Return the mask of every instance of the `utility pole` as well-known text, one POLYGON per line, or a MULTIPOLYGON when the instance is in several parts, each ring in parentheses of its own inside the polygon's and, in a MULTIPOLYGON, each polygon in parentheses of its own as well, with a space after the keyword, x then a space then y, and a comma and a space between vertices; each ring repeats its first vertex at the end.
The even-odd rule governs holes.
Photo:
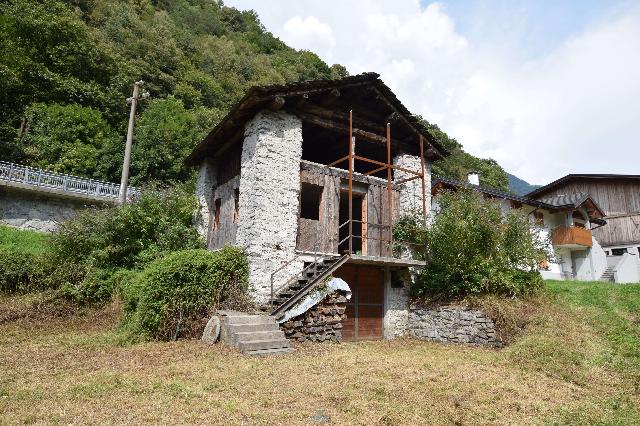
POLYGON ((134 83, 134 85, 132 97, 127 99, 127 103, 131 103, 131 106, 126 143, 123 165, 120 188, 119 199, 120 204, 125 204, 127 197, 127 191, 131 152, 136 108, 138 100, 143 100, 149 98, 149 92, 144 92, 140 97, 140 87, 144 85, 144 81, 141 80, 134 83))

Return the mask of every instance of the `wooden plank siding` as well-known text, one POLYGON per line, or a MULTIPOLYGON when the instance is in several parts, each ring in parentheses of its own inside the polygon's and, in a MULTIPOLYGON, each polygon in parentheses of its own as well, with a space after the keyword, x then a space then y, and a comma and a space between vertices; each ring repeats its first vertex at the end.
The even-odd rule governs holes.
MULTIPOLYGON (((319 220, 299 218, 299 225, 297 237, 297 250, 311 251, 315 244, 316 239, 320 238, 320 251, 328 253, 338 253, 338 235, 341 188, 341 182, 345 180, 341 173, 336 173, 334 169, 319 166, 313 167, 307 165, 301 169, 300 176, 301 183, 307 183, 323 187, 319 220)), ((363 217, 369 222, 363 235, 366 248, 363 254, 368 256, 385 257, 389 256, 388 243, 381 243, 380 238, 390 239, 390 227, 380 225, 389 225, 389 216, 387 198, 387 186, 372 178, 359 176, 358 182, 368 184, 363 205, 363 217)), ((399 191, 395 187, 393 191, 394 203, 394 219, 399 203, 399 191)), ((360 226, 355 222, 353 226, 360 226)), ((343 192, 343 196, 347 194, 343 192)))
POLYGON ((588 193, 606 214, 607 225, 593 231, 596 240, 603 246, 610 246, 640 243, 640 184, 635 181, 620 179, 583 179, 579 181, 569 181, 551 189, 543 194, 537 196, 538 200, 553 196, 579 192, 588 193))

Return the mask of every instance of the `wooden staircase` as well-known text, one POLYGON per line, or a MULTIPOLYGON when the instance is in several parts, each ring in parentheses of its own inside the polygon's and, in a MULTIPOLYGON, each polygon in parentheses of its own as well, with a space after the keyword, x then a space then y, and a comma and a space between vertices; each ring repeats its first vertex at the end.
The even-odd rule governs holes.
POLYGON ((280 291, 275 294, 271 302, 272 309, 271 316, 278 318, 282 317, 287 310, 292 307, 303 297, 318 284, 328 277, 341 266, 348 261, 350 255, 346 254, 341 256, 324 256, 313 262, 306 263, 302 271, 290 279, 280 291))

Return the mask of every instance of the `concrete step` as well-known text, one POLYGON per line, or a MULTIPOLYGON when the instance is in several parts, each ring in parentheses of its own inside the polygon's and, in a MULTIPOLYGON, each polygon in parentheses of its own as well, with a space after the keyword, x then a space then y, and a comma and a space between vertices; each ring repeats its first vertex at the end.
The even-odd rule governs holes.
POLYGON ((269 349, 273 349, 290 348, 289 340, 285 338, 280 339, 258 340, 253 341, 241 342, 237 343, 239 348, 242 353, 247 353, 248 351, 252 351, 269 349))
POLYGON ((260 331, 244 332, 234 333, 233 338, 237 343, 244 342, 257 341, 276 340, 285 338, 283 331, 279 330, 274 331, 260 331))
POLYGON ((249 324, 264 324, 273 323, 274 319, 267 315, 230 315, 225 317, 226 323, 230 325, 249 324))
POLYGON ((274 349, 270 349, 250 350, 245 352, 244 354, 247 355, 268 356, 271 355, 281 355, 293 352, 296 351, 292 348, 278 348, 274 349))
POLYGON ((279 326, 274 322, 268 323, 260 323, 238 324, 230 324, 228 327, 229 332, 233 333, 250 332, 275 331, 279 331, 279 326))

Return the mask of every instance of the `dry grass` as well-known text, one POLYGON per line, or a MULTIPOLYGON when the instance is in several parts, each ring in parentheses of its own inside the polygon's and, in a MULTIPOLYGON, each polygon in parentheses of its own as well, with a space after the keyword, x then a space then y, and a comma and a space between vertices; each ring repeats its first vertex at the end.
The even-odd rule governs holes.
MULTIPOLYGON (((501 350, 430 343, 407 339, 356 344, 298 346, 295 354, 269 358, 245 357, 221 345, 209 346, 195 340, 118 346, 111 331, 117 319, 117 308, 67 317, 35 318, 26 316, 0 325, 0 423, 172 423, 227 424, 310 424, 319 412, 330 417, 333 424, 455 424, 630 423, 640 419, 638 408, 640 388, 635 389, 632 377, 604 362, 610 347, 594 325, 582 319, 580 310, 539 309, 532 319, 527 333, 511 347, 501 350)), ((0 298, 0 307, 18 303, 14 298, 0 298)))

